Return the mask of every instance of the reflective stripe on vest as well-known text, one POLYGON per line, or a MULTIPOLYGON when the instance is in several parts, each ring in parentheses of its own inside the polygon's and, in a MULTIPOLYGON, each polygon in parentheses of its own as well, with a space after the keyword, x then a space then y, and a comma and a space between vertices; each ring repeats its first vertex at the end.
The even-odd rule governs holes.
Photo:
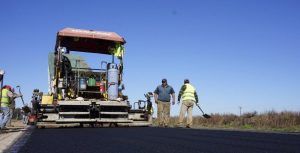
POLYGON ((1 100, 1 105, 2 107, 6 107, 10 105, 10 99, 7 95, 7 93, 10 91, 6 89, 3 89, 2 92, 1 97, 2 95, 1 100))
POLYGON ((195 92, 195 88, 189 84, 185 84, 186 88, 184 92, 183 91, 182 99, 183 101, 187 100, 191 100, 196 101, 195 98, 194 94, 195 92))

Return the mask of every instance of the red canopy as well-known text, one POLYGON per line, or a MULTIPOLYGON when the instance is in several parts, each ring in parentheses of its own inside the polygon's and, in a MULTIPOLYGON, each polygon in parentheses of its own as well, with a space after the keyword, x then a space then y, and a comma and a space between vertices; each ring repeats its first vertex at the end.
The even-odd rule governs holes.
POLYGON ((115 43, 125 44, 125 39, 114 32, 105 32, 101 31, 87 30, 70 28, 66 28, 64 29, 63 29, 57 33, 56 48, 55 47, 56 50, 58 46, 65 47, 69 50, 72 51, 76 51, 89 52, 96 53, 111 54, 110 52, 111 48, 115 47, 115 43))

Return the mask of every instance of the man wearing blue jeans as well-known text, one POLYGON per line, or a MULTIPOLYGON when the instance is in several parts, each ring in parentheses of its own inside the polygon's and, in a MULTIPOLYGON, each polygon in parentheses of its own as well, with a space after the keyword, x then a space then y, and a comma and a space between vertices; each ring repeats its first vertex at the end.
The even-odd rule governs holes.
POLYGON ((1 111, 2 113, 0 115, 0 127, 1 129, 5 129, 5 127, 10 117, 12 112, 10 110, 11 100, 14 98, 19 97, 22 95, 13 94, 11 91, 12 88, 8 85, 4 85, 6 86, 3 86, 3 88, 1 92, 1 111))
POLYGON ((6 123, 8 122, 10 115, 10 108, 8 107, 1 107, 2 114, 1 112, 0 117, 0 123, 1 129, 5 129, 6 123))

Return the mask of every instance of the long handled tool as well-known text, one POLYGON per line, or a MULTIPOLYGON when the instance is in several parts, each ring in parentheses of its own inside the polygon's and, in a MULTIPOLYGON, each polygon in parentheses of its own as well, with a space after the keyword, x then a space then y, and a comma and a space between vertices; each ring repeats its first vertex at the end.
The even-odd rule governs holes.
POLYGON ((30 108, 26 105, 25 105, 22 93, 21 92, 21 88, 19 85, 15 87, 19 89, 19 93, 21 96, 20 97, 22 101, 23 105, 22 109, 26 114, 30 112, 30 108))
POLYGON ((207 114, 205 114, 201 108, 197 103, 196 105, 200 110, 202 113, 204 118, 211 118, 211 116, 207 114))
POLYGON ((19 88, 21 88, 19 85, 15 87, 19 89, 19 94, 22 96, 20 96, 24 107, 24 105, 25 105, 22 93, 21 94, 21 89, 19 88))

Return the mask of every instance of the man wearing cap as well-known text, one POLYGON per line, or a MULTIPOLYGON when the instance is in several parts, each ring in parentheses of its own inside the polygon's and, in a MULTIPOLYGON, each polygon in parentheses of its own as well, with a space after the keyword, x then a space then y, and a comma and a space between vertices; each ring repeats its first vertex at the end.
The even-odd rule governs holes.
POLYGON ((0 105, 1 103, 1 109, 2 113, 0 115, 0 128, 3 129, 4 129, 9 119, 10 116, 11 115, 9 114, 13 112, 10 112, 10 108, 12 100, 17 97, 19 97, 22 95, 15 94, 11 91, 12 89, 9 85, 5 85, 4 87, 3 85, 3 88, 1 92, 2 93, 1 96, 1 100, 0 105))
POLYGON ((157 111, 158 122, 160 127, 168 127, 169 120, 170 116, 170 99, 171 101, 170 95, 172 95, 172 105, 176 104, 175 103, 175 94, 174 90, 171 86, 167 84, 167 79, 162 79, 162 84, 158 86, 157 87, 154 92, 154 96, 155 102, 157 105, 158 110, 157 111))
POLYGON ((181 127, 183 122, 183 119, 187 111, 187 123, 186 128, 190 128, 192 125, 192 111, 194 103, 198 104, 198 96, 196 90, 190 83, 188 79, 186 79, 184 80, 184 84, 181 88, 178 97, 178 104, 180 103, 180 99, 182 96, 182 103, 180 111, 178 126, 179 127, 181 127))

